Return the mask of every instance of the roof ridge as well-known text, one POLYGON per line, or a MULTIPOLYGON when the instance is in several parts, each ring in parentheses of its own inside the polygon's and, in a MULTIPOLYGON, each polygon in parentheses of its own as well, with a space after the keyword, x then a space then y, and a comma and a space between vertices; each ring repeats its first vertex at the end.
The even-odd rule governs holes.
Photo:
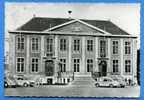
POLYGON ((40 16, 36 16, 31 19, 35 18, 48 19, 46 18, 53 19, 67 19, 65 20, 70 19, 74 19, 72 20, 76 19, 89 21, 104 21, 109 22, 109 20, 105 19, 90 19, 78 18, 70 18, 58 17, 49 17, 43 16, 45 17, 40 16))

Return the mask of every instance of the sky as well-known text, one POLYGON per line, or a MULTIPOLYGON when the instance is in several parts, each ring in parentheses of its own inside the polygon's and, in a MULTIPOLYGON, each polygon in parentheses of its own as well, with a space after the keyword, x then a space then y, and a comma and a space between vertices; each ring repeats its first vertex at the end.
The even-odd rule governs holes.
POLYGON ((72 17, 70 18, 75 18, 82 19, 80 18, 86 19, 105 20, 109 20, 111 21, 130 34, 137 36, 138 36, 138 48, 139 46, 140 40, 139 42, 140 34, 140 4, 138 3, 94 3, 50 3, 16 3, 9 2, 5 3, 5 36, 7 39, 8 35, 8 30, 14 30, 24 24, 28 21, 35 16, 38 17, 50 17, 63 18, 67 18, 72 17), (69 16, 68 12, 70 9, 72 12, 71 16, 70 14, 69 16))

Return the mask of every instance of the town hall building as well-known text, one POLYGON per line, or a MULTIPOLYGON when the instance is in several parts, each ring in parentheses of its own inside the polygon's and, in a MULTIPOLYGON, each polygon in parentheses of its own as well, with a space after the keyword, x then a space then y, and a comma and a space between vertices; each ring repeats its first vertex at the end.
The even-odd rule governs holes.
POLYGON ((58 83, 59 79, 63 82, 69 82, 76 77, 85 76, 89 76, 93 73, 98 73, 98 76, 119 75, 123 76, 125 79, 129 79, 136 83, 137 79, 137 48, 137 37, 129 34, 125 31, 120 28, 112 22, 108 20, 92 20, 84 19, 62 18, 52 18, 38 17, 34 17, 26 23, 13 31, 9 31, 9 35, 10 39, 9 43, 10 48, 9 53, 10 51, 9 58, 9 69, 13 75, 41 75, 47 77, 53 83, 58 83))

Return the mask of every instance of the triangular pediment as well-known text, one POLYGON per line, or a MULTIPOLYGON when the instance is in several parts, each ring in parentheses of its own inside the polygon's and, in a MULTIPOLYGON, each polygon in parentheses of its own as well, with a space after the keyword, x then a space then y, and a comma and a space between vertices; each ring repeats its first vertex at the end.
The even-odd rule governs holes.
POLYGON ((84 22, 80 20, 73 20, 69 22, 67 22, 65 23, 54 27, 50 28, 44 31, 46 32, 50 31, 61 32, 75 32, 76 33, 77 32, 82 33, 80 32, 87 33, 93 33, 106 34, 110 34, 98 28, 84 22))
POLYGON ((79 22, 76 22, 66 25, 63 26, 52 30, 53 31, 66 32, 91 32, 95 33, 100 32, 98 30, 94 29, 83 24, 79 22))

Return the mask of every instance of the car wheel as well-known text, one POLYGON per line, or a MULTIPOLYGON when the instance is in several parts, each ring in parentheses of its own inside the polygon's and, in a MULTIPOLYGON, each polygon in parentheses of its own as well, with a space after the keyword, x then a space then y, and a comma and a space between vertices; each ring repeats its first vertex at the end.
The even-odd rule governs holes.
POLYGON ((28 87, 28 84, 26 83, 23 84, 24 87, 28 87))
POLYGON ((99 87, 99 84, 97 83, 94 85, 97 87, 99 87))
POLYGON ((112 88, 113 88, 113 84, 108 85, 112 88))
POLYGON ((8 85, 5 81, 4 86, 6 88, 8 88, 8 85))

